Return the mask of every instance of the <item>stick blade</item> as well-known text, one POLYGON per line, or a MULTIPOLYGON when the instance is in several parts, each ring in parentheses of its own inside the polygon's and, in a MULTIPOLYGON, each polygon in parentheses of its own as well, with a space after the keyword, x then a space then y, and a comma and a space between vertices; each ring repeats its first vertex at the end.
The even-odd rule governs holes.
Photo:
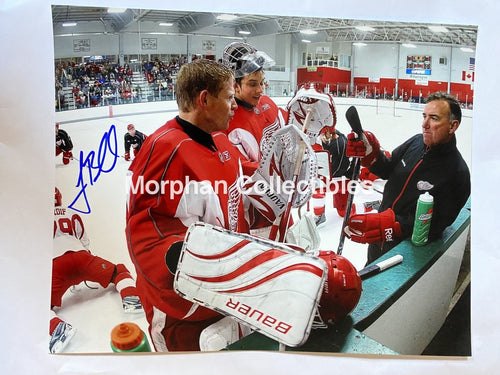
POLYGON ((360 136, 362 135, 363 131, 359 117, 356 107, 352 106, 350 106, 347 110, 345 115, 348 122, 351 128, 354 132, 360 136))

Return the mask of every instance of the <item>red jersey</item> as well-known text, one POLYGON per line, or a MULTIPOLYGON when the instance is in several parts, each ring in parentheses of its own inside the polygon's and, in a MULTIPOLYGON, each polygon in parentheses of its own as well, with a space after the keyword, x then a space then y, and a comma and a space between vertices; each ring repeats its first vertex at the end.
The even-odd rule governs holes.
POLYGON ((173 318, 196 321, 207 319, 219 315, 214 311, 201 307, 192 312, 193 304, 177 295, 173 289, 173 276, 167 269, 165 262, 166 252, 174 242, 183 241, 188 226, 197 221, 201 221, 226 228, 233 231, 248 232, 248 226, 244 216, 244 207, 237 184, 239 168, 238 152, 222 132, 216 132, 211 135, 204 133, 204 139, 213 142, 212 147, 208 147, 188 135, 177 118, 169 121, 147 138, 136 158, 130 166, 131 178, 131 185, 127 216, 126 234, 130 254, 137 269, 137 285, 142 299, 144 295, 157 307, 173 318))
POLYGON ((243 105, 239 105, 232 119, 226 132, 229 139, 248 160, 255 162, 260 161, 262 151, 269 140, 272 134, 284 124, 282 112, 268 96, 262 95, 257 106, 250 108, 243 105))

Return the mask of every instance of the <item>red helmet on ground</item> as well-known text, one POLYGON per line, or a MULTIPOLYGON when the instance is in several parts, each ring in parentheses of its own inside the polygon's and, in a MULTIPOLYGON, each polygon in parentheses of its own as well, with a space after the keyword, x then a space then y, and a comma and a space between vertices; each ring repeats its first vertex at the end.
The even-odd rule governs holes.
POLYGON ((349 260, 333 251, 327 250, 320 250, 315 255, 326 262, 328 270, 328 275, 325 281, 322 294, 319 302, 318 313, 323 323, 334 323, 342 320, 355 308, 359 301, 362 290, 362 281, 356 269, 349 260))
POLYGON ((56 186, 55 189, 55 202, 54 200, 55 206, 61 206, 62 204, 62 195, 58 188, 56 186))

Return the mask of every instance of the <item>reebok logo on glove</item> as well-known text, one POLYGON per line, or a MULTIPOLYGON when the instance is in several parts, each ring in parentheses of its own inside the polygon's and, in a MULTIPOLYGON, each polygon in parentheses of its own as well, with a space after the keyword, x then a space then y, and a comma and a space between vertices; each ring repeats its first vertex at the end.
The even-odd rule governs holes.
POLYGON ((385 234, 385 240, 386 242, 390 242, 393 241, 393 229, 391 228, 387 228, 384 230, 385 234))
POLYGON ((400 237, 402 235, 400 223, 396 221, 395 215, 392 209, 388 209, 379 213, 355 214, 348 219, 347 225, 344 229, 346 236, 354 242, 363 243, 388 242, 394 241, 396 237, 400 237))

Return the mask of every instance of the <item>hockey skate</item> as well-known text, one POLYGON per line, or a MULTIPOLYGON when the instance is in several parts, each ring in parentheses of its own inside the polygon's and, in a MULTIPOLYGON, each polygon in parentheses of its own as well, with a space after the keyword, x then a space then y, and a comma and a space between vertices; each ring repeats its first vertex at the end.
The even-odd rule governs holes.
POLYGON ((54 331, 51 336, 49 344, 49 349, 50 353, 61 353, 67 345, 76 332, 76 329, 72 327, 69 323, 64 322, 60 322, 56 327, 54 331))
POLYGON ((138 296, 127 296, 123 298, 122 302, 123 310, 127 313, 138 313, 143 312, 143 308, 139 298, 138 296))

